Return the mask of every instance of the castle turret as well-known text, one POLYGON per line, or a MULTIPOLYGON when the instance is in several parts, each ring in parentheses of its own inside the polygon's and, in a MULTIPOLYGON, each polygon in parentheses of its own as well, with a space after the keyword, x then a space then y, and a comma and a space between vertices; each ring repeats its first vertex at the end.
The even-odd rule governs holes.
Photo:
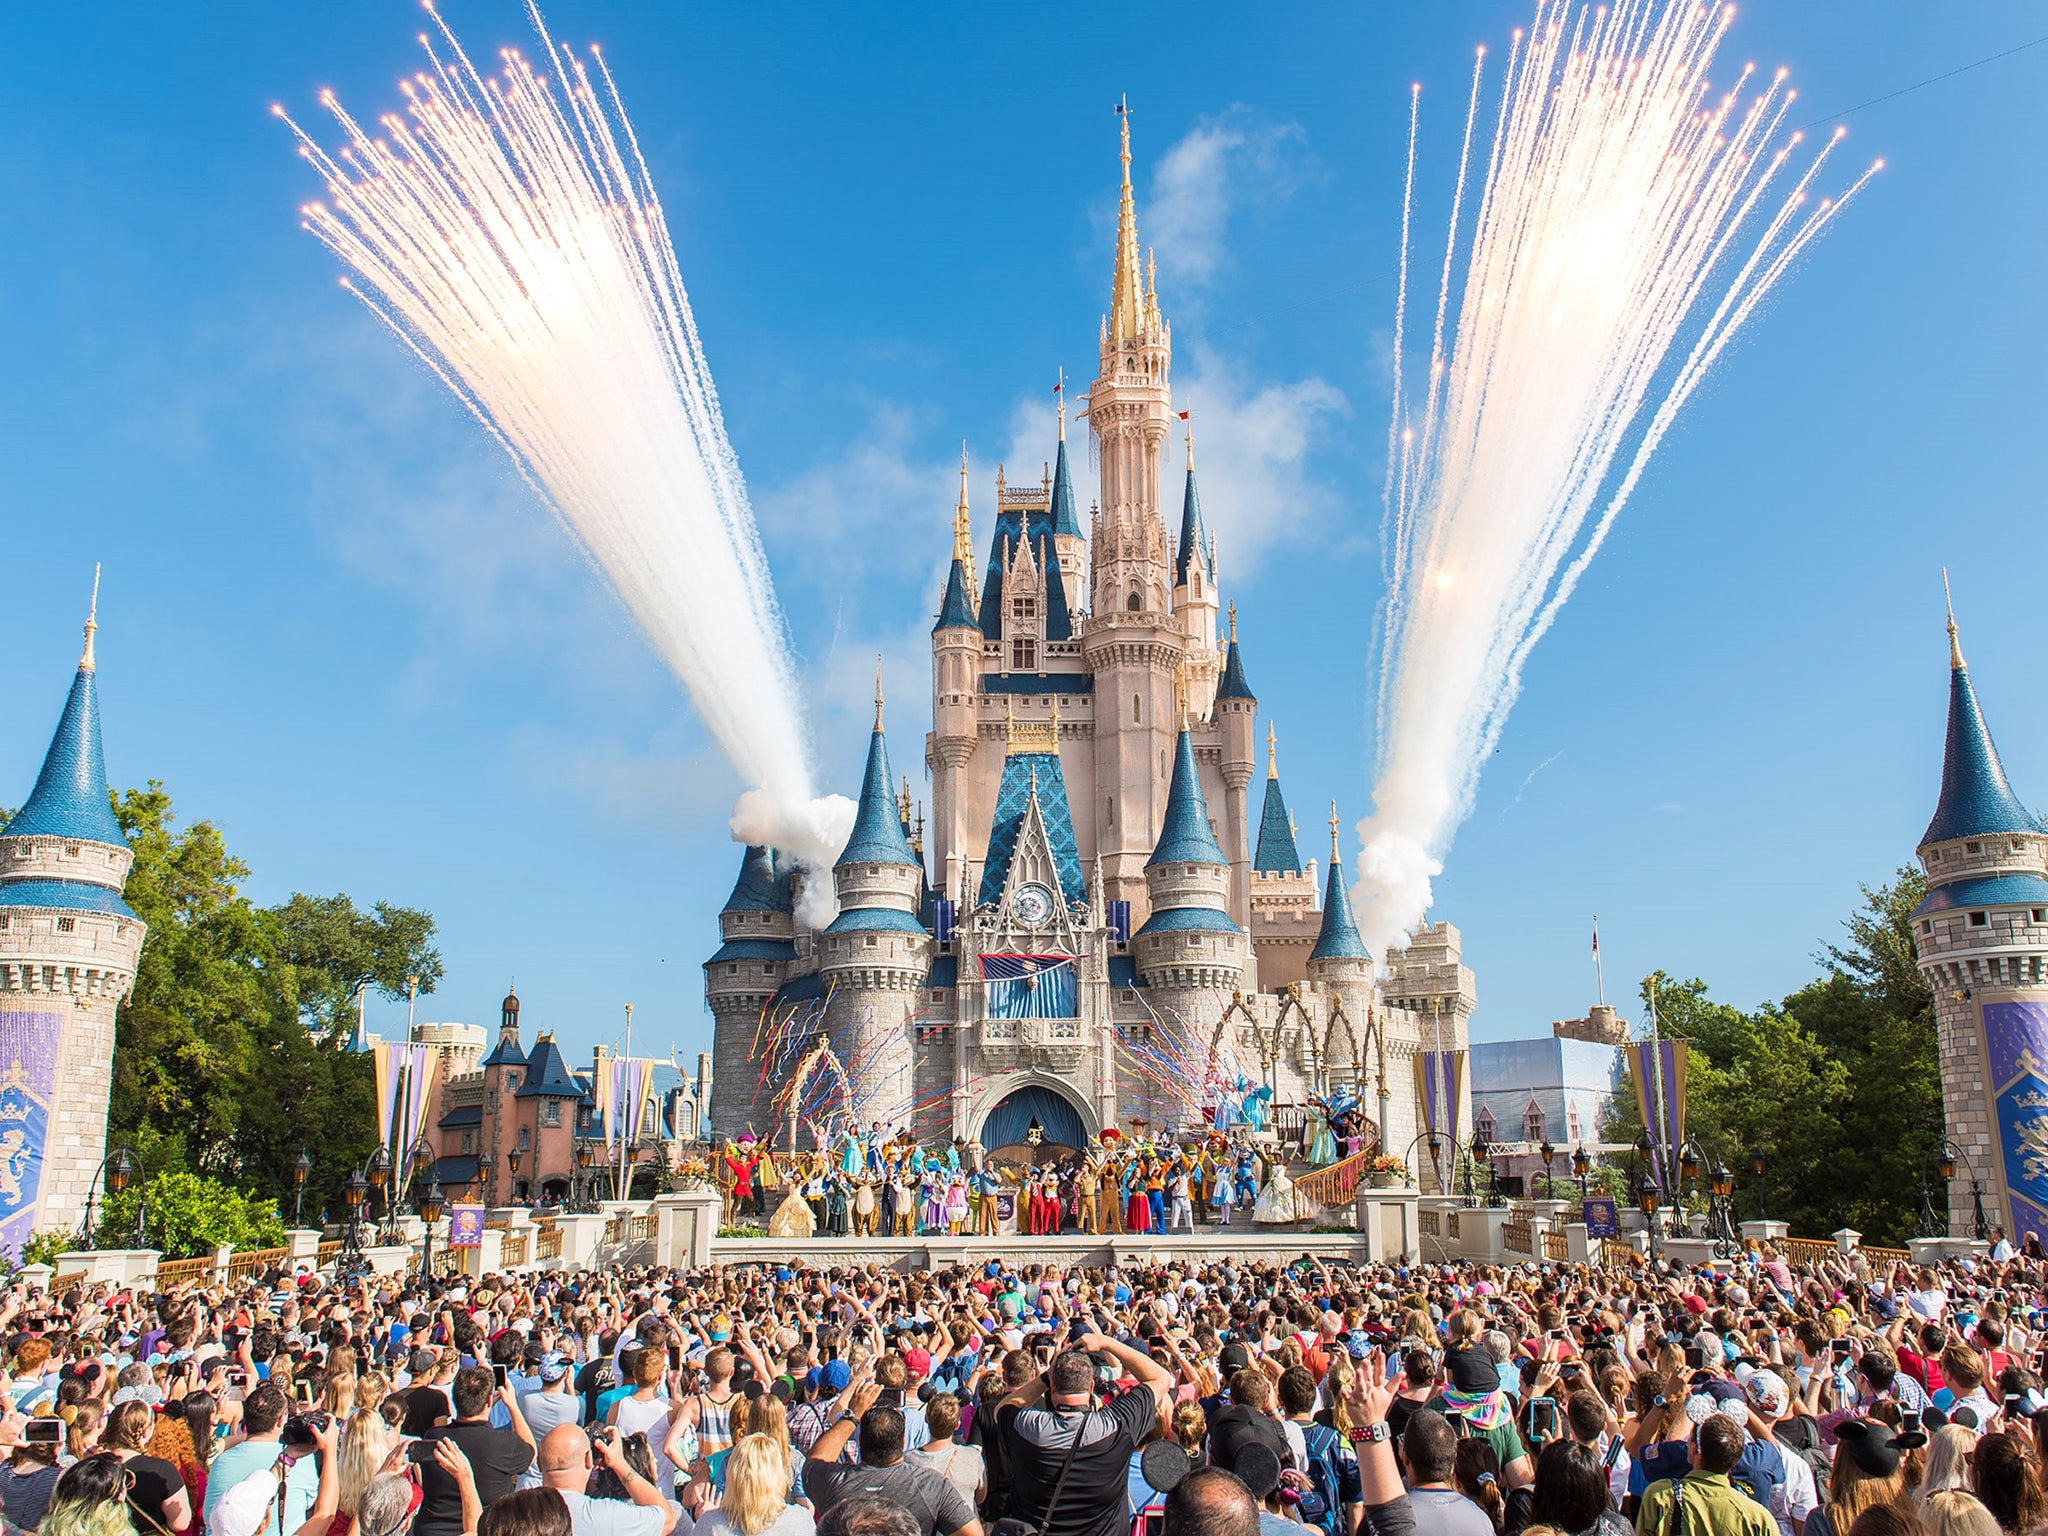
POLYGON ((1371 956, 1358 931, 1349 899, 1339 844, 1340 819, 1333 801, 1330 816, 1331 850, 1319 932, 1307 964, 1308 976, 1326 1004, 1325 1067, 1332 1089, 1347 1085, 1369 1102, 1380 1062, 1365 1056, 1375 968, 1371 956))
POLYGON ((1085 533, 1078 518, 1067 453, 1065 401, 1063 379, 1058 409, 1059 437, 1051 489, 1051 516, 1056 558, 1061 569, 1065 591, 1070 594, 1080 594, 1087 590, 1087 545, 1085 533))
POLYGON ((1194 467, 1193 432, 1191 423, 1187 429, 1187 462, 1183 504, 1174 565, 1174 607, 1186 645, 1186 675, 1189 698, 1207 704, 1215 695, 1222 660, 1219 645, 1219 605, 1210 537, 1203 521, 1194 467))
POLYGON ((1190 735, 1185 729, 1178 735, 1162 833, 1144 869, 1152 913, 1135 937, 1139 973, 1147 985, 1236 988, 1242 983, 1246 948, 1243 930, 1225 911, 1230 867, 1209 823, 1190 735))
POLYGON ((717 1098, 712 1107, 713 1124, 743 1127, 757 1112, 750 1096, 760 1077, 745 1071, 746 1050, 752 1039, 751 1029, 790 971, 795 958, 793 895, 789 872, 779 868, 775 854, 765 847, 747 846, 743 853, 738 876, 720 914, 722 944, 704 965, 705 1000, 714 1018, 714 1039, 723 1049, 714 1074, 717 1098))
POLYGON ((1097 839, 1110 901, 1127 901, 1139 912, 1147 899, 1144 864, 1162 820, 1174 732, 1181 722, 1177 694, 1187 644, 1172 610, 1172 563, 1161 508, 1160 459, 1170 420, 1170 332, 1160 315, 1154 282, 1141 264, 1132 186, 1129 116, 1120 106, 1122 183, 1111 307, 1102 325, 1099 376, 1089 390, 1088 418, 1097 443, 1102 491, 1089 542, 1092 613, 1082 636, 1082 655, 1094 679, 1095 783, 1107 787, 1097 839))
POLYGON ((968 502, 968 462, 963 444, 959 493, 954 522, 954 549, 938 619, 933 630, 933 728, 927 740, 926 761, 933 783, 933 827, 940 866, 935 870, 941 892, 953 892, 961 886, 970 837, 968 796, 964 778, 978 742, 978 705, 984 662, 984 636, 978 621, 972 577, 973 548, 968 502))
POLYGON ((931 971, 932 941, 917 915, 925 872, 904 831, 900 809, 891 792, 878 670, 875 720, 853 829, 833 872, 841 910, 819 939, 820 970, 834 998, 828 1022, 850 1065, 850 1109, 862 1124, 879 1118, 893 1124, 908 1116, 911 1105, 911 1017, 931 971))
POLYGON ((0 832, 0 1048, 8 1075, 0 1090, 0 1153, 17 1179, 16 1195, 0 1211, 0 1245, 16 1253, 36 1229, 76 1228, 105 1149, 116 1011, 130 993, 147 928, 122 898, 133 855, 112 810, 104 763, 96 685, 96 574, 93 610, 86 623, 84 648, 63 712, 28 800, 0 832), (6 1138, 19 1138, 8 1155, 6 1138))
POLYGON ((2004 1225, 2009 1232, 2048 1231, 2048 1201, 2027 1165, 2034 1155, 2024 1134, 2029 1106, 2048 1098, 2048 834, 2012 791, 1975 694, 1952 611, 1948 618, 1951 674, 1946 738, 1939 800, 1917 850, 1931 889, 1911 916, 1919 966, 1933 993, 1946 1132, 1963 1154, 1968 1167, 1949 1187, 1952 1232, 1964 1236, 1973 1217, 1971 1186, 1980 1185, 1988 1221, 2004 1225), (2000 1124, 2023 1128, 2000 1135, 2000 1124))
POLYGON ((1248 787, 1256 767, 1256 723, 1257 701, 1247 681, 1237 641, 1235 604, 1230 608, 1228 641, 1212 704, 1220 751, 1219 767, 1225 790, 1223 814, 1224 842, 1232 870, 1228 909, 1241 927, 1250 925, 1251 856, 1248 819, 1248 787))

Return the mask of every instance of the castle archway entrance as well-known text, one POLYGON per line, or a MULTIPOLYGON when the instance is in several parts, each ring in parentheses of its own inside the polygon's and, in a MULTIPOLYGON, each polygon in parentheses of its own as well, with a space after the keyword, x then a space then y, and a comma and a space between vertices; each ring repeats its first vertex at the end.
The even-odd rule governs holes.
POLYGON ((1031 1166, 1079 1154, 1091 1143, 1090 1118, 1084 1106, 1064 1085, 1033 1077, 1003 1088, 982 1113, 976 1133, 990 1162, 1012 1166, 1031 1166))

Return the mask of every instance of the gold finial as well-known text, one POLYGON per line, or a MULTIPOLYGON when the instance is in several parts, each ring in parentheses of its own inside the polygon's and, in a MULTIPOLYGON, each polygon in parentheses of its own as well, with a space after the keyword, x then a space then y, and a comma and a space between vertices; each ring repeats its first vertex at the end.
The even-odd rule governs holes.
POLYGON ((1234 600, 1228 606, 1228 639, 1231 643, 1235 643, 1237 638, 1236 627, 1236 614, 1234 600))
POLYGON ((1116 259, 1111 312, 1107 324, 1108 338, 1118 342, 1134 339, 1142 330, 1145 314, 1143 279, 1140 263, 1131 174, 1128 98, 1120 100, 1116 110, 1120 120, 1120 152, 1122 175, 1116 259))
POLYGON ((997 512, 1000 517, 1003 493, 1006 486, 1005 465, 999 461, 997 477, 997 512))
POLYGON ((968 475, 969 469, 967 446, 963 439, 961 451, 959 495, 954 520, 954 558, 961 562, 964 570, 972 570, 972 542, 969 509, 968 475))
POLYGON ((1004 731, 1006 747, 1008 747, 1014 738, 1015 730, 1014 705, 1014 696, 1005 695, 1005 714, 1004 731))
POLYGON ((1055 392, 1057 408, 1059 441, 1064 442, 1066 434, 1066 403, 1064 393, 1064 371, 1062 367, 1058 372, 1057 385, 1055 392))
POLYGON ((1268 744, 1269 762, 1268 777, 1277 781, 1277 757, 1274 724, 1269 720, 1267 746, 1268 744))
POLYGON ((1184 434, 1186 450, 1186 468, 1191 474, 1195 468, 1193 444, 1193 421, 1194 411, 1192 407, 1182 415, 1186 423, 1184 434))
POLYGON ((1336 801, 1332 799, 1329 822, 1332 841, 1332 853, 1331 857, 1333 868, 1340 862, 1339 835, 1340 820, 1336 801))
POLYGON ((1952 670, 1958 671, 1965 670, 1966 665, 1960 648, 1958 627, 1954 616, 1952 596, 1949 586, 1949 577, 1945 567, 1943 571, 1944 592, 1947 609, 1947 631, 1950 643, 1952 670))
POLYGON ((1184 657, 1176 662, 1176 708, 1179 719, 1179 729, 1184 732, 1188 729, 1188 695, 1186 675, 1186 662, 1184 657))
POLYGON ((879 733, 883 728, 883 656, 878 653, 876 661, 875 684, 875 711, 874 730, 879 733))
POLYGON ((95 646, 97 598, 100 583, 101 565, 96 563, 89 613, 84 629, 84 644, 80 664, 81 670, 96 670, 95 646))
POLYGON ((911 815, 911 797, 909 781, 906 774, 902 779, 898 802, 899 818, 904 824, 908 825, 911 815))

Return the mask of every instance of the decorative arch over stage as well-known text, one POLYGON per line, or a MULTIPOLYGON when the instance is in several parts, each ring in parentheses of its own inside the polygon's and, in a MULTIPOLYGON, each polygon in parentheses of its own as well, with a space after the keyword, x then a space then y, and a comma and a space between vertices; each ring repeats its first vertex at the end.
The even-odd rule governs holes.
POLYGON ((1030 1157, 1028 1135, 1033 1119, 1041 1127, 1043 1155, 1052 1155, 1057 1149, 1084 1150, 1092 1139, 1084 1109, 1063 1086, 1037 1077, 1009 1085, 982 1113, 976 1135, 989 1155, 1015 1148, 1019 1157, 1030 1157))

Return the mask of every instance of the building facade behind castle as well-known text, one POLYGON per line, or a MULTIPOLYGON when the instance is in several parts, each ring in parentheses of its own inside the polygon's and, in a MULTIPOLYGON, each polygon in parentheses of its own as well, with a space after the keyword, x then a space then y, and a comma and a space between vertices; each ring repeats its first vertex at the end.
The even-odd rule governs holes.
POLYGON ((1987 1219, 2016 1237, 2031 1231, 2048 1240, 2048 832, 2011 789, 1979 705, 1951 614, 1949 707, 1940 795, 1917 851, 1931 889, 1911 917, 1920 970, 1933 992, 1946 1133, 1963 1160, 1949 1191, 1951 1233, 1967 1235, 1979 1197, 1987 1219))
POLYGON ((111 809, 101 743, 94 636, 96 623, 87 620, 85 647, 58 725, 30 796, 0 832, 0 1175, 0 1249, 16 1256, 33 1232, 57 1228, 76 1230, 105 1148, 116 1013, 132 986, 147 928, 122 898, 133 855, 111 809))
POLYGON ((929 823, 891 772, 879 696, 854 830, 832 875, 840 912, 821 932, 796 921, 798 871, 750 848, 721 916, 722 944, 704 968, 715 1033, 714 1130, 810 1147, 805 1121, 827 1104, 871 1124, 1002 1147, 1023 1143, 1034 1121, 1044 1144, 1078 1146, 1113 1126, 1187 1127, 1222 1093, 1270 1084, 1283 1129, 1313 1094, 1353 1092, 1389 1148, 1405 1149, 1418 1132, 1412 1060, 1418 1050, 1464 1050, 1475 991, 1454 927, 1426 927, 1393 965, 1381 999, 1348 905, 1332 807, 1329 865, 1302 859, 1268 723, 1261 802, 1258 707, 1201 509, 1190 435, 1176 531, 1169 535, 1161 464, 1172 424, 1171 339, 1133 214, 1128 123, 1110 308, 1099 331, 1099 374, 1082 405, 1099 461, 1099 494, 1083 513, 1067 451, 1064 397, 1054 457, 1034 484, 1012 485, 999 468, 987 545, 976 551, 963 458, 950 567, 932 634, 932 724, 921 753, 931 782, 929 823))

